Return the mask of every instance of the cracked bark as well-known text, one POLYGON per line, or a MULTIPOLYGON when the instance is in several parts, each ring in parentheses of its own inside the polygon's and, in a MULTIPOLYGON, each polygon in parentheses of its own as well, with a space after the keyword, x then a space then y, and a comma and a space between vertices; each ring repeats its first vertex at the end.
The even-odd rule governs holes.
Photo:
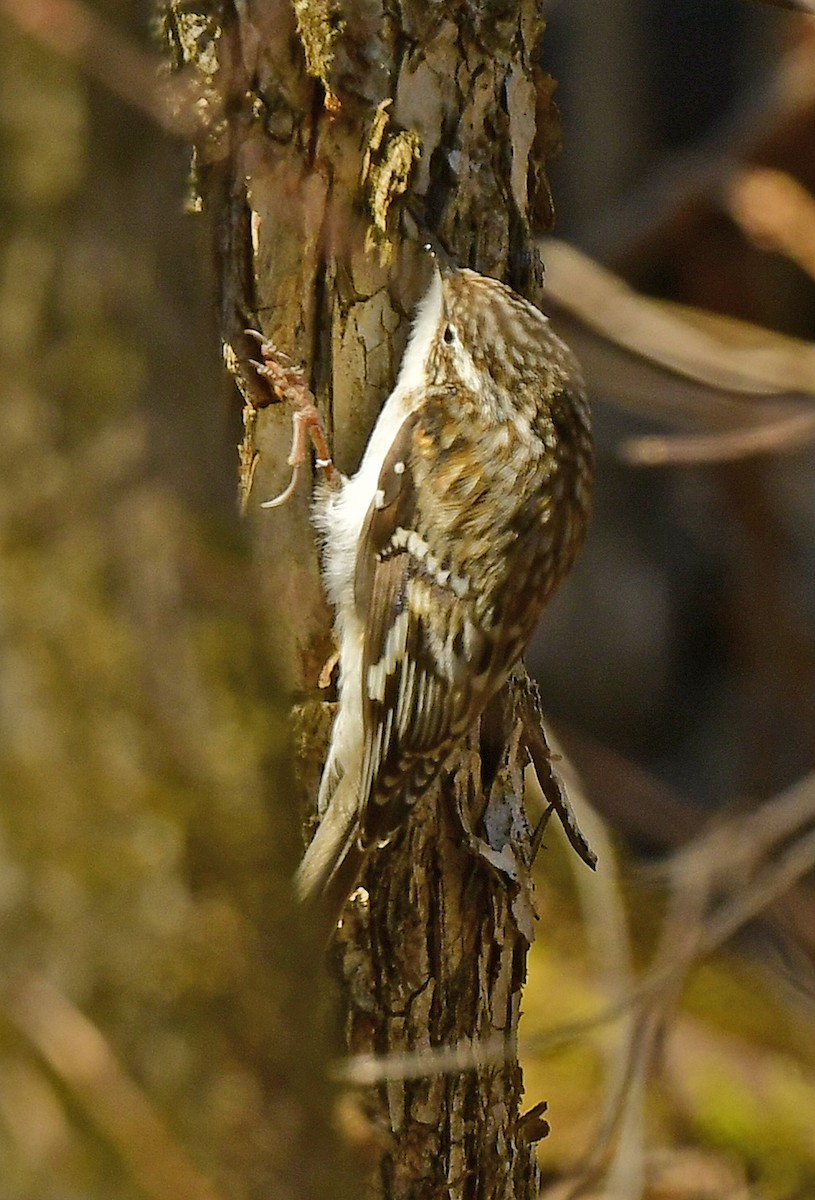
MULTIPOLYGON (((535 0, 472 0, 460 3, 364 0, 251 0, 239 3, 171 0, 163 7, 165 36, 202 120, 195 153, 201 198, 214 219, 220 265, 220 305, 225 358, 244 397, 246 437, 241 453, 241 485, 279 661, 303 701, 298 708, 305 781, 314 784, 327 721, 315 685, 330 648, 330 619, 321 592, 305 482, 285 509, 263 514, 258 504, 286 484, 291 415, 269 399, 245 362, 254 351, 241 331, 256 326, 305 369, 327 420, 339 468, 353 470, 376 414, 395 377, 412 310, 430 271, 422 245, 431 234, 461 263, 505 279, 535 301, 542 273, 530 236, 529 213, 540 223, 551 215, 543 159, 558 139, 549 79, 536 65, 543 24, 535 0)), ((436 788, 419 803, 406 835, 375 856, 330 956, 340 985, 349 1053, 384 1059, 384 1077, 359 1099, 377 1155, 372 1187, 382 1197, 530 1197, 539 1189, 534 1149, 518 1124, 523 1085, 514 1046, 534 914, 528 874, 530 835, 522 803, 523 748, 518 699, 509 684, 436 788), (439 1071, 439 1047, 471 1059, 439 1071), (399 1058, 427 1051, 426 1060, 399 1058)))

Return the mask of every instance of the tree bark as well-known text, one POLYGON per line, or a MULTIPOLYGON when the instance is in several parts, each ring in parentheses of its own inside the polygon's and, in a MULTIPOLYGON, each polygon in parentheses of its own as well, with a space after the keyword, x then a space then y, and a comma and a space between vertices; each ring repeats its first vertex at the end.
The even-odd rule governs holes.
MULTIPOLYGON (((225 358, 243 394, 246 436, 241 451, 241 493, 257 549, 259 577, 281 666, 296 693, 306 781, 312 795, 331 711, 315 690, 321 667, 331 652, 330 619, 322 594, 305 482, 284 509, 262 513, 258 503, 286 486, 291 414, 270 399, 246 362, 254 350, 242 331, 257 326, 305 370, 326 420, 339 468, 354 469, 376 414, 393 382, 415 305, 431 269, 423 245, 432 234, 459 263, 499 277, 536 301, 543 274, 530 235, 530 212, 540 226, 551 216, 543 159, 558 139, 549 79, 536 65, 543 25, 535 0, 476 0, 453 4, 413 0, 311 0, 190 3, 168 0, 164 24, 177 66, 187 69, 201 125, 196 148, 200 193, 214 220, 220 263, 220 305, 225 358)), ((528 951, 535 919, 529 874, 531 838, 522 803, 522 774, 527 758, 513 683, 501 693, 441 780, 417 805, 406 834, 377 854, 350 906, 331 956, 340 985, 349 1054, 367 1056, 370 1083, 354 1102, 376 1159, 374 1192, 380 1196, 530 1197, 539 1190, 533 1139, 544 1127, 520 1120, 522 1081, 514 1047, 528 951)), ((361 1060, 350 1060, 349 1079, 360 1080, 361 1060)))

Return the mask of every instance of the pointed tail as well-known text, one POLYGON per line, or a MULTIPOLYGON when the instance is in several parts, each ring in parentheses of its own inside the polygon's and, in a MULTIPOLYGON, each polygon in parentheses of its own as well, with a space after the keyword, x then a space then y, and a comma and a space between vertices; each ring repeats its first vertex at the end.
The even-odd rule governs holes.
POLYGON ((358 821, 358 803, 357 788, 353 777, 346 774, 339 782, 321 822, 295 874, 295 887, 298 898, 306 907, 315 911, 320 924, 326 926, 326 941, 332 936, 345 904, 357 881, 367 854, 357 843, 358 821))

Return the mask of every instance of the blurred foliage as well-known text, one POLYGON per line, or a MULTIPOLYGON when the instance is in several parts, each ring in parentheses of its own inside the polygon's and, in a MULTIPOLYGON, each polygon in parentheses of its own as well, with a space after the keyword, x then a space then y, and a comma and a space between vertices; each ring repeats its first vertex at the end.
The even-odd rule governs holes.
MULTIPOLYGON (((5 23, 0 30, 0 213, 0 480, 0 787, 0 1192, 8 1198, 256 1196, 309 1194, 310 1165, 300 1166, 300 1187, 287 1180, 289 1150, 309 1128, 285 1061, 303 1005, 293 981, 313 993, 313 978, 291 922, 288 880, 301 843, 287 764, 285 711, 276 686, 250 563, 234 509, 234 441, 220 375, 202 233, 182 213, 187 153, 87 80, 79 70, 5 23)), ((307 1084, 320 1020, 311 1016, 312 1042, 296 1047, 299 1074, 307 1084)), ((147 11, 136 22, 147 52, 147 11)))
MULTIPOLYGON (((631 1155, 631 1143, 641 1139, 648 1196, 790 1198, 811 1196, 815 1187, 815 1145, 811 1117, 815 1109, 815 1012, 811 998, 784 986, 750 941, 731 947, 696 965, 685 980, 677 1012, 669 1011, 660 1047, 646 1074, 649 1097, 638 1114, 634 1131, 616 1128, 604 1159, 605 1170, 616 1152, 631 1155), (700 1172, 679 1170, 680 1182, 663 1194, 655 1180, 667 1162, 681 1163, 690 1147, 700 1172)), ((645 1018, 637 1003, 637 987, 646 977, 657 924, 664 910, 666 881, 652 871, 645 875, 609 844, 603 847, 599 871, 620 870, 626 936, 624 945, 598 955, 591 952, 592 927, 603 926, 602 908, 608 901, 604 884, 584 870, 560 836, 552 839, 536 881, 544 934, 531 953, 520 1042, 529 1107, 546 1096, 552 1133, 541 1145, 540 1160, 549 1181, 581 1171, 602 1143, 606 1122, 617 1120, 632 1089, 632 1078, 621 1087, 620 1065, 629 1061, 630 1041, 645 1018), (620 954, 618 977, 608 973, 608 954, 620 954), (626 943, 634 959, 634 972, 627 976, 626 943)))
MULTIPOLYGON (((815 998, 811 814, 798 828, 787 850, 809 838, 798 883, 722 946, 679 971, 675 994, 649 1008, 642 991, 674 953, 680 969, 684 928, 668 919, 681 905, 681 873, 671 874, 672 851, 706 835, 711 810, 757 815, 792 783, 813 795, 815 662, 815 494, 812 450, 714 465, 633 471, 602 455, 618 438, 645 430, 604 405, 607 380, 592 380, 601 455, 596 519, 586 554, 539 632, 536 665, 549 706, 581 731, 573 750, 590 798, 612 821, 619 845, 603 845, 597 879, 569 879, 554 848, 537 876, 547 945, 532 948, 523 1033, 530 1104, 547 1096, 553 1134, 540 1148, 555 1198, 559 1175, 595 1165, 584 1195, 807 1198, 815 1192, 815 998), (655 1031, 646 1063, 635 1052, 656 1011, 655 1031), (612 941, 607 911, 623 905, 612 941)), ((689 306, 735 316, 812 341, 815 337, 815 280, 806 266, 811 235, 780 202, 761 211, 774 236, 753 231, 732 200, 736 185, 770 166, 812 211, 815 188, 815 22, 731 0, 608 4, 600 14, 589 0, 554 7, 549 28, 550 69, 560 78, 566 152, 552 176, 564 234, 640 288, 689 306)), ((750 888, 734 845, 721 844, 709 915, 728 889, 750 888)), ((773 854, 756 849, 759 868, 770 866, 773 854)))

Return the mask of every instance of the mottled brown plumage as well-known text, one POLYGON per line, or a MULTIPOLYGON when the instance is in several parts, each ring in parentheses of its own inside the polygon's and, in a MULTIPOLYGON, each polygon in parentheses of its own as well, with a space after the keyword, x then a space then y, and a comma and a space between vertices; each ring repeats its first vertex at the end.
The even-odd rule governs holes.
POLYGON ((357 475, 319 502, 315 518, 324 534, 326 582, 337 611, 342 676, 339 711, 321 787, 322 823, 299 871, 302 894, 322 893, 339 879, 343 893, 351 886, 364 853, 393 834, 520 657, 551 593, 569 570, 582 543, 590 511, 593 459, 588 409, 577 364, 537 309, 499 282, 463 269, 438 275, 422 308, 397 384, 382 411, 357 475))

